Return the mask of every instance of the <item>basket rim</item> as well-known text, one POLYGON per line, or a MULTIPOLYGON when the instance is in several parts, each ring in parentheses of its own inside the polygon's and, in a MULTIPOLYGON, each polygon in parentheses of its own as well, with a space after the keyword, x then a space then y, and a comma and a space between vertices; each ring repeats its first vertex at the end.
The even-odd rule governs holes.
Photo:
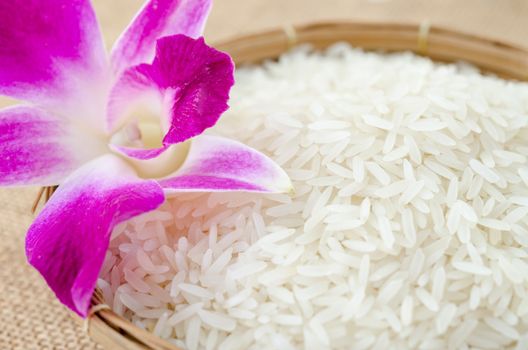
MULTIPOLYGON (((213 43, 214 47, 232 54, 237 52, 236 48, 248 49, 257 47, 266 48, 272 44, 276 46, 275 54, 263 55, 258 59, 251 57, 233 58, 236 64, 253 63, 268 59, 273 59, 293 46, 310 42, 314 37, 328 43, 335 43, 341 41, 347 41, 354 45, 356 41, 339 39, 339 34, 355 32, 369 34, 374 43, 367 48, 361 45, 356 45, 369 50, 374 49, 392 51, 411 51, 431 58, 436 61, 456 59, 456 52, 450 56, 438 58, 435 50, 445 47, 463 49, 462 45, 470 45, 475 51, 481 49, 492 54, 494 58, 510 57, 516 69, 493 69, 501 67, 491 65, 487 66, 462 58, 476 65, 481 69, 515 80, 528 80, 528 48, 498 40, 436 25, 427 26, 425 48, 420 46, 420 30, 424 28, 424 23, 402 22, 342 21, 325 21, 311 22, 288 27, 264 30, 236 36, 213 43), (398 35, 405 39, 398 45, 390 47, 376 47, 381 44, 374 39, 387 35, 394 37, 398 35)), ((154 349, 159 350, 182 350, 177 347, 147 331, 141 329, 119 315, 109 308, 95 310, 88 320, 89 324, 88 334, 101 345, 108 344, 125 344, 127 349, 138 350, 154 349)), ((97 288, 92 298, 92 306, 105 304, 101 293, 97 288)))
MULTIPOLYGON (((441 25, 432 24, 427 21, 418 22, 412 21, 399 22, 393 21, 385 21, 337 20, 335 21, 319 21, 287 26, 239 35, 213 43, 216 48, 231 53, 236 47, 244 49, 251 47, 265 48, 271 44, 278 45, 280 50, 274 51, 272 56, 276 56, 296 45, 310 43, 314 40, 325 42, 327 45, 316 45, 317 49, 326 48, 329 44, 344 41, 368 51, 374 50, 391 52, 398 51, 411 51, 420 55, 429 57, 437 62, 446 62, 465 61, 471 63, 486 73, 492 73, 504 78, 523 81, 528 81, 528 48, 505 41, 446 27, 441 25), (391 42, 387 39, 382 41, 382 37, 393 39, 400 37, 399 41, 391 42), (354 39, 341 37, 355 33, 354 39), (367 35, 367 39, 357 39, 361 35, 367 35), (507 64, 500 64, 499 60, 505 60, 507 64)), ((237 63, 257 63, 263 59, 243 59, 237 63)))
POLYGON ((247 40, 269 35, 273 33, 280 33, 287 37, 284 28, 292 28, 299 32, 311 32, 330 28, 335 29, 341 28, 352 29, 391 30, 395 29, 412 31, 416 34, 418 29, 426 24, 429 28, 429 32, 463 37, 469 40, 478 41, 504 48, 516 50, 528 55, 528 47, 525 47, 498 39, 495 39, 461 30, 448 28, 447 26, 429 23, 428 21, 384 21, 362 20, 340 20, 310 21, 292 25, 286 25, 282 27, 253 31, 245 34, 235 35, 228 38, 212 42, 213 46, 217 48, 242 39, 247 40))

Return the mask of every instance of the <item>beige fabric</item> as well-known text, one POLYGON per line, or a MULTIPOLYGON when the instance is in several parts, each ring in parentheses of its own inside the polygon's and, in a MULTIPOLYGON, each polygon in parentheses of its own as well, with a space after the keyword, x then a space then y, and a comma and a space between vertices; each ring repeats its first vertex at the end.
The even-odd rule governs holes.
POLYGON ((33 189, 5 189, 0 191, 0 221, 1 225, 0 234, 0 349, 26 350, 49 349, 97 349, 96 345, 81 331, 68 312, 63 308, 49 291, 41 279, 39 274, 27 265, 24 253, 24 232, 32 220, 31 205, 37 191, 33 189))
MULTIPOLYGON (((427 20, 433 25, 442 25, 528 47, 527 25, 528 13, 528 2, 524 0, 485 1, 481 0, 363 0, 217 0, 205 34, 209 41, 223 40, 233 35, 291 24, 297 24, 315 20, 343 19, 397 21, 410 21, 417 23, 427 20)), ((0 349, 32 350, 37 349, 100 349, 85 334, 72 317, 70 313, 57 302, 38 274, 27 265, 24 253, 24 234, 32 219, 31 206, 37 192, 36 188, 20 189, 0 189, 0 349)), ((112 42, 144 0, 94 0, 108 43, 112 42)))

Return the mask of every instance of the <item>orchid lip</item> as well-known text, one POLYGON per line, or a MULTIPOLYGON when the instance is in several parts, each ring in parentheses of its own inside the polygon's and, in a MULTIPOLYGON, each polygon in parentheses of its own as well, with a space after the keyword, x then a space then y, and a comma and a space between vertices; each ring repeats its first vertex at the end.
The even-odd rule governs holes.
POLYGON ((177 171, 182 166, 186 159, 190 149, 191 141, 187 141, 181 143, 165 146, 158 149, 152 149, 148 150, 142 149, 127 149, 121 148, 111 145, 110 149, 118 154, 132 166, 139 177, 146 179, 159 179, 177 171), (158 152, 157 156, 143 159, 126 155, 127 151, 132 152, 136 151, 141 152, 158 152))
POLYGON ((163 147, 163 136, 166 132, 167 127, 161 125, 159 114, 151 108, 149 109, 143 108, 137 113, 135 113, 138 117, 131 116, 127 118, 126 122, 122 127, 112 134, 110 140, 110 144, 125 147, 136 148, 153 149, 163 147))
POLYGON ((153 104, 141 104, 126 120, 128 123, 111 136, 109 148, 131 165, 135 169, 138 176, 147 179, 154 179, 161 178, 178 170, 185 160, 189 151, 190 141, 183 142, 170 145, 164 144, 163 137, 166 132, 168 127, 162 124, 163 119, 159 115, 159 105, 153 104))

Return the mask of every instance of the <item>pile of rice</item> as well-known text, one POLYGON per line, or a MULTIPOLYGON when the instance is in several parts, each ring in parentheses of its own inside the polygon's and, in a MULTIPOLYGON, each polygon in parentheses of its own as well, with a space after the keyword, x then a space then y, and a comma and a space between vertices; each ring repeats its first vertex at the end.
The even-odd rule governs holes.
POLYGON ((184 194, 168 201, 159 210, 133 219, 115 229, 99 285, 112 308, 135 324, 185 349, 528 349, 528 85, 484 76, 468 65, 441 65, 409 53, 392 54, 364 53, 341 43, 320 54, 301 47, 282 56, 279 61, 238 70, 230 110, 212 132, 237 139, 269 155, 287 171, 296 187, 295 195, 227 194, 184 194))

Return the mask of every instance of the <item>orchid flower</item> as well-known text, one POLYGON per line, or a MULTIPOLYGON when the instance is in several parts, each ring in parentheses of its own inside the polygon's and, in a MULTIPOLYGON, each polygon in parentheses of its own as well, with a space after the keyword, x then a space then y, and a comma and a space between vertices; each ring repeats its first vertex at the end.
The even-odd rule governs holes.
POLYGON ((284 171, 264 155, 235 141, 213 136, 197 136, 214 125, 226 109, 233 78, 234 66, 229 56, 206 45, 201 35, 211 4, 210 0, 149 0, 118 40, 107 59, 97 21, 89 0, 0 0, 0 94, 26 103, 0 110, 0 185, 8 186, 21 185, 60 186, 29 229, 26 241, 27 259, 43 276, 60 301, 81 316, 86 317, 113 227, 119 223, 160 206, 168 195, 192 191, 231 191, 286 192, 292 185, 284 171))

